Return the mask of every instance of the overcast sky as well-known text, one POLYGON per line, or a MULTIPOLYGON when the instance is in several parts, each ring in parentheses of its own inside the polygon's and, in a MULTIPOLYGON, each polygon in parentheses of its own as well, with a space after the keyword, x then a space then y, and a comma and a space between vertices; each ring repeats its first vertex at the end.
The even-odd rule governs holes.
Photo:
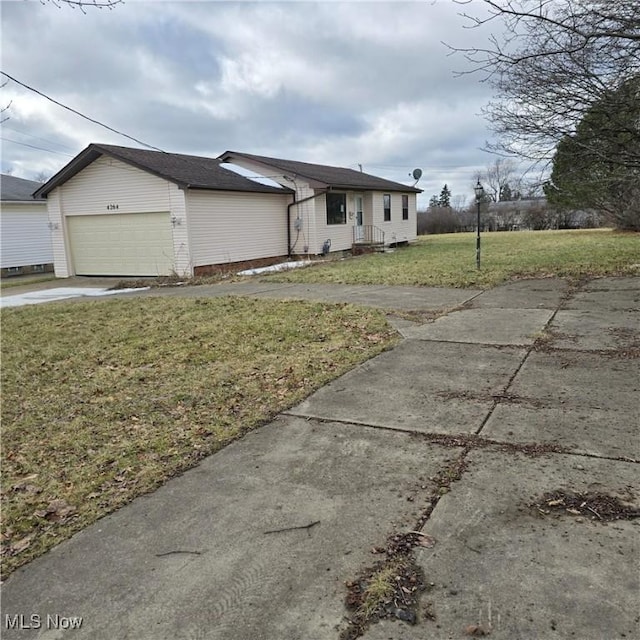
MULTIPOLYGON (((466 65, 462 55, 452 55, 442 41, 459 46, 485 43, 489 33, 463 28, 469 23, 458 14, 481 11, 481 2, 463 7, 450 0, 351 2, 239 2, 129 1, 110 10, 87 8, 86 12, 35 0, 1 1, 2 70, 43 93, 111 127, 165 151, 215 157, 227 149, 297 160, 358 168, 373 174, 412 185, 409 173, 416 167, 423 169, 421 206, 447 182, 454 195, 470 197, 476 177, 495 158, 480 149, 492 135, 479 111, 491 97, 491 88, 475 76, 455 77, 466 65)), ((138 144, 78 117, 11 81, 0 90, 1 107, 11 102, 2 127, 2 171, 33 180, 42 171, 50 177, 92 141, 134 147, 138 144)))

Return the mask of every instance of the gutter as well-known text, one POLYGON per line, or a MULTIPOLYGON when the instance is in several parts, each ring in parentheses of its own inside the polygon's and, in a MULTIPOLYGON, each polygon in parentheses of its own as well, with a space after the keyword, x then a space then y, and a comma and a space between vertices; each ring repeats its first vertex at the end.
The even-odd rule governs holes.
POLYGON ((19 205, 26 204, 24 205, 37 204, 41 204, 46 205, 47 201, 45 197, 40 199, 22 200, 0 200, 0 203, 3 205, 10 204, 15 205, 19 205))
POLYGON ((308 201, 312 200, 325 194, 332 189, 329 186, 328 188, 305 198, 301 200, 296 200, 296 193, 294 192, 293 196, 294 200, 287 207, 287 245, 288 257, 292 257, 291 234, 291 207, 299 205, 308 201))

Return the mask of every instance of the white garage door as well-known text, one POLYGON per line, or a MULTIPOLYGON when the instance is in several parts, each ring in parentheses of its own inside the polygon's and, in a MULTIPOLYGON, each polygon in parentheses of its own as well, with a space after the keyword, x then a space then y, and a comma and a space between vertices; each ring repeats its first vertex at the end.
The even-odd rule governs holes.
POLYGON ((80 275, 151 276, 170 274, 174 266, 172 232, 169 213, 141 213, 135 214, 72 216, 67 218, 69 240, 75 274, 80 275))

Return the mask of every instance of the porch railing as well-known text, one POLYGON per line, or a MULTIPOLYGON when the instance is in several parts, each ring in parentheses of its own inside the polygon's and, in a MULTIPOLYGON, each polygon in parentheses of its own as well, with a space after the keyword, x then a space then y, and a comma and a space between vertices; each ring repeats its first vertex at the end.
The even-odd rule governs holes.
POLYGON ((376 245, 380 245, 384 246, 385 238, 385 231, 374 225, 357 225, 353 227, 353 244, 376 245))

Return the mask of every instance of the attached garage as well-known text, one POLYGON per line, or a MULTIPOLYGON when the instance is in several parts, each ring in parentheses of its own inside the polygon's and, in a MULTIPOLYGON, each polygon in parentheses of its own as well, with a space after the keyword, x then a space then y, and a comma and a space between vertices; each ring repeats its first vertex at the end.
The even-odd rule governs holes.
POLYGON ((141 276, 151 276, 170 273, 174 265, 172 231, 169 212, 163 213, 148 213, 84 216, 71 216, 67 218, 67 228, 72 259, 76 275, 141 276))
POLYGON ((280 259, 287 255, 287 208, 294 198, 291 189, 262 184, 221 166, 222 160, 113 146, 92 144, 40 188, 35 195, 46 197, 49 225, 51 229, 55 272, 59 278, 76 275, 97 276, 158 276, 176 274, 184 277, 205 272, 221 265, 280 259))

